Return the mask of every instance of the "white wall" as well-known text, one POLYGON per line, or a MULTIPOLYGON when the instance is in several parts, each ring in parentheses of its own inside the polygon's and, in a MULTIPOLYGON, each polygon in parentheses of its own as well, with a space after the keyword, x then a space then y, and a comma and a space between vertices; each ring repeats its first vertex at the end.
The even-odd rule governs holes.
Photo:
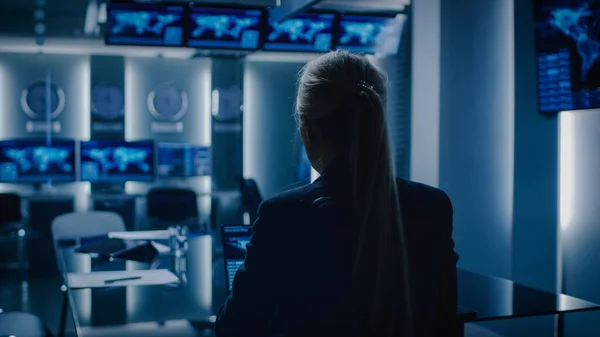
MULTIPOLYGON (((585 299, 600 304, 600 267, 600 245, 598 244, 600 236, 600 153, 598 144, 600 144, 600 110, 588 110, 590 111, 563 112, 560 117, 560 181, 561 241, 563 269, 563 291, 567 294, 585 299)), ((598 335, 598 323, 600 319, 600 312, 591 312, 567 316, 565 320, 565 330, 566 336, 590 337, 598 335)))
POLYGON ((435 186, 439 186, 439 147, 440 77, 440 0, 415 0, 413 4, 412 29, 413 34, 412 39, 413 43, 412 58, 412 90, 411 141, 410 176, 412 180, 435 186))

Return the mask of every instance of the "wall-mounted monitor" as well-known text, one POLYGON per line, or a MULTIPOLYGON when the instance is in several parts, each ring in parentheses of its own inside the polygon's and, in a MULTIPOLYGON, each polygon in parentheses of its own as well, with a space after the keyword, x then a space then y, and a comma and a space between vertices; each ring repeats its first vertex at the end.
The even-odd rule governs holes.
POLYGON ((250 50, 257 50, 259 47, 260 39, 264 22, 264 12, 259 9, 249 9, 206 7, 200 7, 192 6, 190 10, 190 21, 187 46, 197 48, 235 49, 250 50))
POLYGON ((600 108, 600 9, 596 1, 546 0, 536 0, 535 7, 537 75, 538 89, 539 109, 542 114, 555 114, 561 111, 571 110, 594 109, 600 108))
POLYGON ((19 139, 21 140, 6 140, 0 142, 0 182, 9 183, 43 183, 48 181, 61 182, 70 182, 75 181, 76 176, 75 169, 75 141, 71 140, 19 139))
POLYGON ((160 178, 181 178, 203 176, 207 176, 211 174, 211 157, 210 148, 186 143, 167 142, 157 143, 157 173, 160 178))
POLYGON ((154 181, 154 143, 151 141, 140 141, 132 142, 107 140, 105 141, 93 141, 81 142, 80 149, 80 172, 81 180, 85 181, 103 183, 117 183, 129 181, 154 181))
POLYGON ((342 15, 340 19, 340 25, 338 37, 336 43, 337 48, 359 53, 389 55, 396 55, 399 50, 402 35, 406 20, 406 16, 401 14, 396 16, 376 16, 354 15, 342 15))
POLYGON ((326 52, 330 51, 332 47, 334 28, 336 20, 336 15, 332 13, 303 13, 279 23, 269 23, 265 38, 263 49, 269 51, 319 52, 326 52))
POLYGON ((113 2, 107 7, 106 44, 115 45, 171 46, 173 47, 182 46, 184 42, 184 28, 186 6, 174 4, 147 4, 127 2, 113 2))

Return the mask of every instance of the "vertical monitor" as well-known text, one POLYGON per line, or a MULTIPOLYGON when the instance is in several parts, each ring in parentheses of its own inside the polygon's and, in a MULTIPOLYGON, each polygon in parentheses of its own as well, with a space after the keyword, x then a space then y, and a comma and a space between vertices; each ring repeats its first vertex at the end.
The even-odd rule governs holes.
POLYGON ((6 140, 0 142, 0 182, 9 183, 41 183, 49 181, 64 182, 70 182, 75 181, 76 176, 75 171, 75 141, 71 140, 22 139, 24 140, 6 140))
POLYGON ((154 181, 154 145, 152 141, 138 141, 134 142, 118 141, 89 141, 87 142, 81 142, 80 151, 80 173, 82 181, 105 183, 117 183, 129 181, 154 181))
POLYGON ((211 174, 211 158, 210 147, 201 146, 185 143, 174 143, 165 142, 157 144, 157 173, 160 178, 181 178, 203 176, 207 176, 211 174))
POLYGON ((263 49, 269 51, 284 51, 307 52, 327 52, 331 50, 333 39, 333 29, 336 19, 336 15, 332 13, 303 13, 279 23, 269 23, 263 49))
POLYGON ((258 50, 264 17, 262 9, 254 9, 219 8, 199 7, 192 7, 190 13, 190 24, 187 44, 189 47, 200 48, 235 49, 248 50, 258 50))
POLYGON ((244 261, 246 254, 246 245, 250 242, 252 234, 252 226, 237 225, 231 226, 226 225, 222 227, 222 232, 223 248, 226 278, 226 283, 228 291, 231 292, 234 277, 237 271, 244 261))
POLYGON ((401 39, 406 20, 406 15, 400 14, 394 17, 373 16, 343 15, 340 20, 340 31, 336 42, 337 48, 353 52, 369 54, 396 55, 399 51, 401 39))
POLYGON ((183 45, 184 25, 184 20, 186 8, 184 5, 146 4, 127 2, 113 2, 108 6, 107 13, 106 43, 112 45, 132 45, 155 46, 171 46, 175 47, 183 45))
POLYGON ((561 111, 570 110, 595 109, 600 108, 600 2, 592 0, 536 0, 535 7, 537 76, 539 108, 541 114, 555 114, 561 111))

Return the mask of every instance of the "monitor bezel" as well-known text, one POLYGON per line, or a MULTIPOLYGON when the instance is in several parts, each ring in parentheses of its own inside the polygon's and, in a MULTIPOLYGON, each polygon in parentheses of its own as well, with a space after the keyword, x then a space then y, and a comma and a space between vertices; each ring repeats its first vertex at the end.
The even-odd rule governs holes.
POLYGON ((168 176, 160 175, 158 171, 159 161, 159 153, 161 144, 168 144, 179 145, 183 146, 188 145, 195 148, 208 148, 211 162, 211 167, 212 165, 212 146, 202 145, 189 142, 177 141, 170 142, 168 141, 163 141, 161 142, 155 142, 155 156, 156 160, 155 169, 155 175, 158 180, 162 180, 164 181, 178 179, 183 179, 204 177, 208 177, 212 176, 212 167, 211 168, 211 172, 207 175, 191 175, 185 176, 187 175, 175 176, 168 176))
POLYGON ((226 285, 225 283, 227 294, 230 294, 232 289, 229 289, 229 282, 227 268, 227 260, 224 247, 225 239, 225 229, 228 228, 247 228, 249 229, 250 237, 252 237, 253 233, 253 225, 248 225, 240 224, 236 225, 222 225, 221 228, 221 243, 223 251, 223 261, 226 285))
MULTIPOLYGON (((368 18, 369 17, 387 19, 395 19, 399 15, 403 15, 407 16, 405 20, 408 20, 408 14, 403 11, 392 11, 370 12, 367 13, 363 12, 344 11, 339 13, 337 25, 337 34, 334 41, 333 40, 334 50, 344 49, 342 48, 344 47, 340 45, 339 40, 341 37, 341 29, 343 18, 347 16, 364 17, 368 18)), ((372 53, 362 52, 353 52, 356 53, 366 55, 376 55, 376 52, 372 53)), ((403 31, 403 35, 407 24, 407 21, 405 21, 403 31)))
POLYGON ((146 139, 131 141, 111 139, 91 139, 86 141, 81 140, 79 143, 79 181, 86 182, 93 184, 120 184, 128 182, 132 182, 151 183, 156 181, 156 163, 157 160, 156 155, 156 142, 152 139, 146 139), (96 180, 84 180, 82 174, 82 159, 83 151, 82 151, 84 143, 90 143, 95 142, 108 143, 112 142, 117 143, 135 144, 136 143, 149 143, 152 148, 152 158, 151 162, 152 166, 152 174, 148 175, 150 179, 138 179, 106 180, 102 179, 96 180))
POLYGON ((268 28, 268 8, 254 5, 244 6, 236 4, 201 3, 190 3, 186 16, 186 34, 185 47, 200 50, 222 50, 246 52, 253 52, 260 51, 262 48, 266 34, 265 33, 268 28), (257 10, 261 12, 261 15, 259 27, 259 38, 257 47, 252 49, 223 47, 214 46, 208 47, 198 47, 189 45, 190 38, 191 22, 191 16, 194 8, 219 9, 246 10, 257 10))
MULTIPOLYGON (((551 118, 557 118, 561 112, 566 112, 570 111, 577 112, 591 110, 596 110, 600 109, 600 105, 593 107, 579 108, 575 108, 566 110, 548 111, 541 111, 541 102, 540 87, 539 79, 540 73, 538 60, 539 50, 540 45, 538 41, 537 34, 537 20, 536 13, 538 9, 545 1, 543 0, 534 0, 533 7, 533 17, 532 19, 534 23, 534 36, 533 51, 535 67, 535 79, 536 101, 537 108, 538 114, 544 117, 551 118)), ((600 63, 600 58, 596 61, 600 63)), ((570 79, 570 83, 572 84, 572 80, 570 79)), ((571 96, 573 93, 571 90, 571 96)))
MULTIPOLYGON (((72 179, 66 180, 60 180, 50 179, 40 180, 24 181, 20 180, 16 181, 6 181, 0 180, 0 184, 23 185, 33 185, 44 184, 48 182, 52 184, 66 184, 73 183, 78 181, 79 174, 79 170, 78 159, 79 159, 77 146, 78 146, 77 140, 72 138, 55 138, 53 137, 49 139, 51 143, 56 141, 59 142, 67 142, 73 144, 73 173, 71 176, 72 179)), ((12 138, 0 139, 0 149, 2 149, 3 143, 10 142, 26 142, 39 141, 43 143, 47 143, 48 139, 41 137, 21 137, 19 138, 12 138)))
POLYGON ((105 30, 104 37, 104 43, 108 46, 126 46, 145 47, 168 48, 178 48, 187 47, 187 34, 189 30, 189 5, 182 3, 165 2, 165 1, 158 2, 142 3, 124 0, 114 0, 109 2, 106 9, 107 17, 107 27, 108 25, 108 19, 111 9, 114 5, 132 5, 142 7, 180 7, 183 9, 182 28, 183 29, 182 34, 181 43, 177 45, 151 44, 127 44, 109 43, 109 34, 107 30, 105 30))
POLYGON ((332 40, 328 51, 304 50, 293 50, 271 49, 265 49, 267 42, 267 35, 270 24, 269 20, 271 8, 268 8, 265 23, 266 21, 263 39, 263 43, 261 46, 261 51, 268 52, 283 53, 320 54, 324 54, 329 52, 335 50, 335 42, 339 33, 339 28, 340 12, 329 10, 310 10, 300 13, 303 14, 331 14, 335 17, 333 18, 332 35, 332 40))

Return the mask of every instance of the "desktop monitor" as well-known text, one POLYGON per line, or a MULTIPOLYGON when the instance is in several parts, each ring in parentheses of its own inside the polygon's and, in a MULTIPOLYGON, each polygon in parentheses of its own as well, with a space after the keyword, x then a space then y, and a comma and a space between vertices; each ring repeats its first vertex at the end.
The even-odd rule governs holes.
POLYGON ((221 8, 213 7, 192 7, 190 13, 190 22, 187 46, 197 48, 236 49, 249 50, 257 50, 259 47, 260 38, 264 20, 263 10, 257 9, 221 8))
POLYGON ((186 143, 171 143, 166 142, 157 144, 157 172, 159 177, 164 178, 181 178, 203 176, 211 175, 211 157, 210 148, 186 143))
POLYGON ((113 2, 108 6, 107 13, 106 44, 116 45, 170 46, 175 47, 183 45, 184 25, 184 21, 186 8, 184 5, 170 4, 146 4, 130 2, 113 2))
POLYGON ((80 151, 80 168, 81 180, 85 181, 103 183, 117 183, 129 181, 154 181, 154 145, 152 141, 138 141, 134 142, 118 141, 110 141, 93 141, 81 142, 80 151))
POLYGON ((405 15, 400 14, 392 17, 378 16, 343 15, 340 20, 340 29, 336 44, 337 48, 353 52, 369 54, 396 55, 399 50, 402 34, 406 19, 405 15))
POLYGON ((542 114, 553 115, 561 111, 570 110, 595 109, 600 108, 600 6, 597 1, 587 0, 578 1, 564 0, 536 0, 535 5, 537 78, 538 90, 539 109, 542 114))
POLYGON ((333 29, 336 19, 336 15, 332 13, 303 13, 279 23, 269 23, 263 49, 269 51, 319 52, 327 52, 331 50, 333 39, 333 29))
POLYGON ((252 226, 238 225, 226 225, 222 227, 222 233, 223 249, 225 268, 226 284, 228 293, 231 292, 234 278, 237 271, 244 261, 246 254, 246 245, 250 242, 252 235, 252 226))
POLYGON ((42 183, 50 181, 61 182, 70 182, 75 181, 75 142, 71 140, 21 139, 23 140, 6 140, 0 142, 0 182, 9 183, 42 183))

